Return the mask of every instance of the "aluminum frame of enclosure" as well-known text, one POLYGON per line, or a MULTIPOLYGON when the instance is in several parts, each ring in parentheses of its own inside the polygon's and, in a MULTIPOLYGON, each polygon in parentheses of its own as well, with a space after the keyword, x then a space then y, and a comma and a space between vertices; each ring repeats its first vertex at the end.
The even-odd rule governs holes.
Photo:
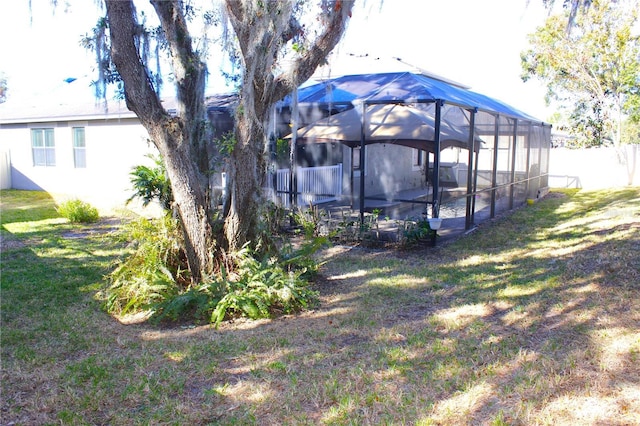
MULTIPOLYGON (((363 221, 366 199, 376 200, 375 196, 366 194, 367 187, 364 175, 367 165, 367 147, 373 144, 393 144, 415 148, 428 153, 427 170, 432 188, 430 201, 426 202, 386 196, 388 202, 421 203, 431 207, 431 217, 438 217, 441 205, 441 156, 443 149, 455 147, 468 151, 465 190, 465 230, 475 226, 476 200, 481 197, 488 199, 488 217, 493 217, 503 211, 524 203, 527 199, 542 196, 547 187, 551 126, 501 102, 430 77, 411 73, 388 73, 340 77, 297 89, 296 103, 291 97, 281 102, 278 108, 285 108, 295 103, 310 116, 309 110, 321 111, 317 120, 306 118, 290 137, 298 144, 338 142, 352 149, 359 147, 361 174, 359 181, 358 208, 363 221), (372 114, 380 110, 379 105, 391 105, 420 110, 424 115, 425 126, 433 126, 433 135, 409 138, 399 130, 397 137, 377 136, 370 130, 372 114), (359 133, 312 136, 305 135, 316 126, 325 126, 333 120, 337 124, 339 115, 359 110, 359 133), (442 132, 454 128, 466 132, 466 140, 458 135, 456 144, 449 141, 446 147, 441 140, 442 132), (478 177, 482 165, 482 178, 480 187, 478 177), (431 155, 433 167, 429 168, 431 155), (505 194, 508 201, 505 208, 505 194)), ((351 203, 354 207, 354 171, 350 170, 351 203)), ((326 127, 329 132, 340 127, 326 127)), ((378 129, 384 126, 377 123, 378 129)))

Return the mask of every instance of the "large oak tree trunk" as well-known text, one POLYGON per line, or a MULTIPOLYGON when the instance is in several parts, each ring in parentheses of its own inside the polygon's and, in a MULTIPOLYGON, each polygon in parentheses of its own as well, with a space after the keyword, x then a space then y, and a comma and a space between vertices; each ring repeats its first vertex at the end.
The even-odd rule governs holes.
MULTIPOLYGON (((164 159, 184 233, 189 268, 194 281, 198 281, 213 270, 212 249, 216 243, 212 230, 209 202, 207 136, 205 121, 204 90, 206 67, 193 48, 183 11, 182 0, 151 0, 162 26, 169 50, 177 89, 178 115, 173 117, 163 108, 135 44, 141 28, 137 23, 132 0, 105 0, 110 32, 112 59, 123 81, 127 106, 139 117, 164 159)), ((296 20, 294 13, 300 2, 292 0, 266 1, 252 0, 226 0, 226 10, 239 42, 244 68, 244 73, 235 133, 237 142, 230 158, 229 183, 230 196, 225 224, 226 243, 231 251, 236 250, 256 236, 265 170, 264 149, 266 139, 265 128, 272 105, 289 93, 300 83, 306 81, 338 42, 345 29, 353 4, 350 0, 321 0, 321 12, 318 18, 322 30, 316 40, 295 59, 287 72, 275 75, 282 48, 292 37, 303 32, 303 27, 296 20)))
POLYGON ((274 76, 282 46, 302 30, 302 26, 294 19, 295 0, 283 0, 274 2, 226 0, 226 10, 239 42, 244 71, 240 100, 239 113, 236 117, 236 145, 231 158, 229 211, 225 221, 225 234, 230 249, 234 250, 255 239, 260 208, 263 204, 262 186, 265 173, 264 149, 268 136, 265 132, 270 117, 271 107, 301 83, 307 80, 336 45, 344 32, 353 4, 353 0, 322 0, 322 13, 317 20, 324 25, 319 36, 292 64, 289 70, 274 76))
POLYGON ((135 112, 162 156, 172 187, 175 203, 183 232, 188 265, 193 281, 197 282, 213 271, 212 251, 215 241, 212 229, 207 174, 208 158, 206 146, 208 136, 205 124, 204 87, 206 68, 199 57, 193 50, 179 1, 152 1, 161 22, 171 53, 173 69, 177 84, 178 116, 172 117, 162 105, 139 54, 136 44, 139 28, 132 0, 105 0, 109 24, 112 59, 124 83, 126 104, 129 109, 135 112))
POLYGON ((264 137, 264 131, 260 123, 250 122, 239 117, 236 126, 236 132, 238 141, 231 155, 228 172, 230 187, 229 209, 225 222, 225 231, 227 243, 232 250, 238 249, 246 242, 255 240, 261 205, 262 189, 265 173, 265 164, 261 142, 264 137))
POLYGON ((185 250, 191 275, 194 282, 198 282, 213 272, 213 255, 215 248, 215 237, 211 223, 211 212, 207 179, 199 169, 187 149, 181 133, 173 134, 166 129, 176 124, 172 120, 162 125, 151 125, 147 127, 152 138, 165 160, 165 167, 172 186, 174 201, 174 206, 178 214, 185 241, 185 250))

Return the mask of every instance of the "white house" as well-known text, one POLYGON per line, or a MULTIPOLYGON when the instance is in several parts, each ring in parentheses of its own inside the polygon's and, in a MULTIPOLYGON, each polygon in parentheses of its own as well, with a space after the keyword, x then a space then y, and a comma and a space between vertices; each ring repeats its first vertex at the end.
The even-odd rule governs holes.
POLYGON ((135 115, 127 109, 124 102, 111 102, 107 105, 96 103, 81 105, 59 104, 15 107, 10 102, 0 105, 0 149, 9 166, 9 170, 2 173, 2 187, 26 190, 45 190, 58 200, 77 198, 84 200, 103 210, 123 206, 132 193, 129 174, 134 166, 151 163, 148 155, 157 151, 148 141, 148 134, 135 115))
MULTIPOLYGON (((153 160, 148 156, 157 154, 157 150, 148 139, 148 134, 134 113, 128 110, 124 101, 119 102, 79 104, 68 104, 63 101, 55 104, 42 104, 34 106, 14 106, 9 102, 0 105, 0 187, 4 189, 39 190, 47 191, 58 201, 74 198, 82 199, 103 210, 123 207, 133 193, 130 174, 134 167, 142 164, 153 165, 153 160)), ((229 105, 236 99, 229 95, 218 95, 209 99, 208 106, 209 119, 214 125, 214 136, 233 129, 229 105)), ((164 105, 171 114, 174 109, 173 101, 165 101, 164 105)), ((128 207, 140 207, 135 203, 128 207)))

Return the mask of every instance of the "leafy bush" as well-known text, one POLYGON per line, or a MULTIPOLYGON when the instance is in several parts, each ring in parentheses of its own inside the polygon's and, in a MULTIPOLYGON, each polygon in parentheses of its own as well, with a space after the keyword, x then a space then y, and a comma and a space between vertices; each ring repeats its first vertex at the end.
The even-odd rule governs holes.
POLYGON ((402 231, 401 241, 404 245, 409 246, 415 245, 429 241, 437 235, 431 228, 428 220, 421 220, 414 222, 410 221, 406 221, 403 226, 398 228, 402 231))
POLYGON ((313 254, 329 241, 325 238, 313 238, 296 249, 288 245, 281 248, 279 256, 258 255, 247 247, 235 253, 225 255, 221 260, 220 272, 216 276, 201 284, 191 284, 185 267, 180 235, 176 221, 168 217, 154 220, 140 219, 127 225, 121 239, 132 243, 132 252, 115 269, 108 277, 109 283, 104 295, 106 309, 110 314, 122 315, 150 310, 154 321, 167 320, 171 321, 184 320, 208 321, 218 324, 225 319, 243 316, 255 319, 295 312, 314 304, 317 300, 317 292, 309 288, 308 279, 317 272, 318 265, 313 258, 313 254))
POLYGON ((264 318, 300 311, 317 302, 318 293, 311 289, 306 279, 309 269, 300 266, 299 260, 309 258, 305 255, 319 245, 314 244, 304 247, 303 252, 289 251, 290 257, 284 260, 266 256, 259 262, 247 247, 232 255, 229 263, 237 265, 235 271, 222 270, 220 276, 211 281, 189 289, 159 302, 154 305, 154 319, 159 320, 165 319, 174 320, 189 317, 198 320, 204 320, 219 325, 223 320, 242 316, 253 319, 264 318))
POLYGON ((239 267, 234 277, 230 277, 213 284, 213 287, 225 294, 218 302, 211 315, 210 321, 217 325, 225 319, 240 316, 245 316, 252 319, 267 318, 277 314, 285 314, 295 312, 307 307, 317 299, 317 293, 309 288, 307 282, 301 276, 304 270, 287 270, 274 258, 264 258, 261 262, 254 258, 246 248, 235 254, 236 260, 239 267))
POLYGON ((170 182, 167 176, 165 167, 161 157, 148 156, 154 161, 155 166, 151 167, 140 165, 136 166, 130 174, 130 179, 134 189, 134 195, 127 201, 129 202, 137 197, 142 199, 144 207, 156 199, 165 210, 169 211, 173 202, 173 196, 170 182))
POLYGON ((153 313, 151 319, 157 322, 164 320, 177 321, 181 319, 186 320, 206 321, 212 310, 214 309, 221 297, 213 287, 209 284, 200 284, 189 288, 185 291, 178 293, 169 295, 168 297, 158 298, 158 301, 149 306, 153 313))
POLYGON ((260 224, 262 227, 261 231, 270 235, 276 235, 282 231, 283 225, 288 217, 287 210, 284 208, 270 201, 266 201, 263 205, 261 213, 261 222, 260 224))
POLYGON ((116 267, 108 276, 109 286, 106 290, 106 308, 109 313, 121 315, 148 309, 155 303, 177 295, 188 279, 187 271, 184 265, 184 256, 182 250, 181 237, 176 221, 168 216, 152 220, 142 218, 127 225, 120 237, 124 242, 130 242, 133 251, 123 260, 116 267))
POLYGON ((315 276, 321 264, 313 257, 316 252, 322 248, 330 244, 330 236, 325 236, 321 237, 317 237, 305 240, 296 250, 290 245, 286 245, 281 248, 279 261, 281 265, 289 270, 296 270, 301 272, 301 276, 306 279, 310 279, 315 276))
POLYGON ((309 239, 315 237, 317 237, 326 232, 327 225, 326 227, 327 214, 325 210, 321 210, 316 206, 311 206, 306 209, 299 209, 294 215, 295 222, 301 227, 305 238, 309 239))
POLYGON ((271 202, 264 202, 259 209, 259 214, 260 220, 256 223, 255 239, 252 244, 253 255, 259 257, 265 256, 271 253, 277 253, 279 245, 278 242, 278 236, 282 230, 281 226, 286 216, 286 210, 279 206, 271 202))
POLYGON ((329 223, 329 235, 338 241, 351 244, 356 242, 361 243, 374 244, 380 241, 380 221, 381 209, 373 209, 371 213, 364 216, 362 223, 359 218, 353 216, 342 212, 339 220, 333 224, 329 223))
POLYGON ((99 217, 98 210, 90 204, 77 199, 69 200, 62 203, 58 206, 57 210, 60 215, 73 223, 89 223, 97 221, 99 217))

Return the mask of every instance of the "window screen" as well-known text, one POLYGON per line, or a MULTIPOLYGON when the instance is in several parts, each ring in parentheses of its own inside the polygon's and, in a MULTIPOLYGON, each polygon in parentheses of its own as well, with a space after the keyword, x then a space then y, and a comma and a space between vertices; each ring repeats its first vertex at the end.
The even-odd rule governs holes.
POLYGON ((85 129, 82 127, 73 128, 73 140, 74 160, 74 164, 75 168, 86 168, 86 156, 85 133, 85 129))
POLYGON ((417 149, 413 148, 412 151, 412 166, 415 168, 420 168, 423 164, 423 157, 422 150, 417 149))
POLYGON ((357 148, 352 149, 352 166, 353 170, 360 170, 361 166, 360 161, 360 152, 361 148, 357 146, 357 148))
POLYGON ((55 166, 55 151, 54 128, 42 128, 40 129, 32 129, 31 133, 32 147, 33 165, 38 166, 51 167, 55 166))

